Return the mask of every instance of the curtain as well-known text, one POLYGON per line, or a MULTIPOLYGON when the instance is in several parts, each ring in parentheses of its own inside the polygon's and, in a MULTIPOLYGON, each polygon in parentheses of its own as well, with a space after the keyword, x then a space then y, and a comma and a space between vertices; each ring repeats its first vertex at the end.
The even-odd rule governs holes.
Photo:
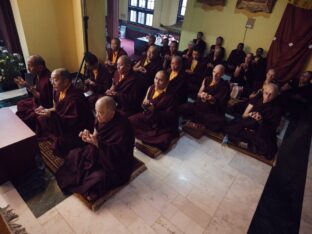
POLYGON ((22 54, 22 52, 18 35, 12 10, 10 2, 10 0, 0 0, 0 32, 1 38, 4 42, 6 46, 10 51, 11 52, 22 54))
POLYGON ((269 50, 267 58, 268 58, 268 68, 275 68, 277 72, 280 81, 285 82, 298 76, 304 67, 309 58, 311 58, 312 50, 312 10, 300 8, 292 4, 288 4, 283 15, 276 33, 269 50))

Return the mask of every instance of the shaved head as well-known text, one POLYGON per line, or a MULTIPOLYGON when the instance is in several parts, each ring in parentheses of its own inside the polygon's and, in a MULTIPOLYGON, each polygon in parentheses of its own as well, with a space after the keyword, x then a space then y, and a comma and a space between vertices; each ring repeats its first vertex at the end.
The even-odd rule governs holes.
POLYGON ((96 103, 96 107, 97 106, 102 110, 108 110, 115 111, 116 109, 116 103, 113 98, 108 96, 104 96, 104 97, 99 98, 96 103))
POLYGON ((263 85, 263 102, 265 103, 269 102, 273 100, 278 96, 279 92, 279 88, 276 84, 272 83, 268 83, 263 85))
POLYGON ((27 60, 27 64, 28 70, 31 74, 36 75, 42 74, 41 73, 42 71, 46 69, 45 61, 44 60, 41 56, 37 55, 31 55, 27 60))
POLYGON ((113 98, 108 96, 104 96, 104 97, 98 99, 95 105, 96 115, 97 121, 100 123, 107 123, 112 120, 115 114, 116 110, 116 103, 113 98))

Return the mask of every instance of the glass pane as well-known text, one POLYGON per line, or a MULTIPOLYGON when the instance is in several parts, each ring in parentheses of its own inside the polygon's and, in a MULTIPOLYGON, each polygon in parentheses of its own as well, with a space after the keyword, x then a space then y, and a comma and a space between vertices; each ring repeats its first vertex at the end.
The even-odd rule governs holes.
POLYGON ((182 5, 180 14, 183 16, 185 15, 185 13, 186 7, 183 7, 182 5))
POLYGON ((154 6, 155 0, 148 0, 147 5, 147 9, 149 9, 154 10, 154 6))
POLYGON ((139 0, 139 7, 144 8, 146 8, 146 0, 139 0))
POLYGON ((131 0, 131 1, 130 5, 133 6, 137 6, 137 0, 131 0))
POLYGON ((138 12, 138 21, 137 22, 141 24, 144 24, 145 22, 145 13, 142 12, 138 12))
POLYGON ((153 15, 151 14, 146 14, 146 25, 151 26, 152 26, 153 20, 153 15))
POLYGON ((130 21, 132 22, 136 22, 136 11, 132 10, 130 12, 130 21))

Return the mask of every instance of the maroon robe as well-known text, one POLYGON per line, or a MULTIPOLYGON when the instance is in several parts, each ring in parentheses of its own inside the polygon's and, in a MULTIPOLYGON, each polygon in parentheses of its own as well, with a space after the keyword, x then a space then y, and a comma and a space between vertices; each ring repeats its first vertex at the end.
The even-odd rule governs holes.
POLYGON ((146 73, 136 72, 138 75, 139 79, 141 79, 142 84, 144 87, 144 91, 146 91, 149 86, 153 84, 154 80, 154 78, 157 72, 162 69, 162 62, 160 58, 156 58, 149 63, 145 67, 144 64, 147 56, 145 54, 140 60, 140 66, 144 67, 146 69, 146 73))
POLYGON ((209 86, 212 81, 212 77, 205 77, 205 85, 204 92, 205 92, 211 95, 216 99, 215 103, 203 102, 199 99, 194 103, 187 103, 180 106, 178 112, 183 116, 197 123, 203 124, 207 128, 213 131, 217 131, 221 129, 225 123, 225 119, 224 115, 226 106, 230 96, 230 88, 228 83, 222 79, 216 84, 212 86, 209 86))
MULTIPOLYGON (((201 86, 203 80, 206 75, 207 71, 207 66, 205 61, 203 60, 205 59, 199 59, 199 60, 192 74, 184 73, 186 74, 188 89, 188 95, 193 98, 195 97, 196 98, 198 92, 201 86)), ((192 62, 192 58, 190 59, 188 59, 185 64, 185 69, 191 69, 192 62)))
POLYGON ((86 87, 94 93, 88 97, 88 100, 92 109, 93 109, 98 98, 99 98, 105 95, 106 90, 110 88, 112 84, 112 79, 108 74, 108 72, 104 65, 100 64, 99 65, 97 77, 95 77, 93 72, 91 71, 89 71, 90 75, 90 80, 94 82, 95 82, 95 86, 89 85, 86 87))
POLYGON ((44 139, 47 137, 53 140, 53 144, 52 148, 55 154, 62 157, 66 156, 71 149, 81 146, 83 143, 79 137, 80 131, 87 129, 92 130, 93 126, 94 117, 87 99, 82 92, 77 89, 72 85, 67 91, 64 99, 59 102, 59 98, 60 92, 55 92, 54 99, 56 111, 51 112, 51 117, 41 117, 37 118, 37 131, 38 135, 44 139))
POLYGON ((42 106, 45 108, 51 108, 53 105, 53 89, 52 84, 51 84, 49 79, 51 74, 49 70, 45 68, 39 76, 34 79, 35 90, 40 94, 39 98, 34 97, 19 101, 17 104, 17 110, 16 115, 28 125, 31 129, 35 131, 36 127, 36 115, 34 111, 37 107, 42 106))
POLYGON ((215 66, 220 64, 223 65, 224 63, 224 62, 221 56, 217 58, 214 58, 214 53, 210 53, 206 58, 206 64, 208 65, 210 62, 213 66, 213 68, 210 67, 207 67, 207 73, 204 75, 208 76, 212 76, 213 70, 213 69, 215 66))
POLYGON ((232 74, 237 66, 238 66, 242 63, 243 63, 246 56, 246 53, 243 51, 237 50, 239 49, 235 49, 233 50, 232 50, 227 60, 227 67, 230 73, 232 74))
POLYGON ((163 151, 167 150, 171 143, 174 138, 178 137, 179 133, 178 128, 178 118, 175 109, 177 103, 173 95, 167 92, 164 92, 154 99, 152 98, 155 92, 155 88, 153 84, 149 89, 147 95, 147 99, 152 103, 154 107, 153 111, 146 109, 145 111, 132 116, 129 119, 131 123, 134 128, 136 138, 147 144, 158 148, 163 151))
POLYGON ((169 83, 167 87, 167 92, 168 92, 172 93, 175 97, 178 103, 178 104, 182 104, 186 102, 187 102, 187 81, 185 76, 185 72, 181 71, 180 71, 177 76, 173 80, 169 81, 169 83))
POLYGON ((98 147, 91 144, 89 144, 83 147, 74 149, 68 154, 63 165, 56 174, 57 181, 61 189, 65 192, 79 193, 85 196, 90 196, 93 200, 102 195, 108 190, 126 183, 129 179, 132 172, 134 141, 134 135, 133 130, 128 120, 117 112, 111 121, 105 124, 96 123, 95 128, 97 132, 98 147))
POLYGON ((144 90, 143 90, 141 81, 138 78, 134 72, 130 71, 123 80, 119 81, 119 76, 120 76, 118 71, 116 71, 113 79, 114 91, 118 93, 113 97, 117 104, 118 109, 122 115, 129 116, 131 115, 139 112, 141 108, 141 103, 144 97, 144 90))
POLYGON ((280 122, 282 114, 282 110, 279 98, 276 98, 270 102, 266 103, 263 103, 263 99, 260 95, 248 102, 253 105, 252 112, 259 112, 262 116, 262 121, 258 122, 251 117, 243 118, 237 121, 238 120, 233 121, 230 125, 225 128, 225 132, 229 135, 229 139, 235 142, 243 141, 248 143, 249 148, 256 153, 262 154, 269 159, 272 159, 277 151, 276 140, 276 130, 280 122))
MULTIPOLYGON (((110 77, 112 77, 117 68, 117 64, 118 58, 124 55, 125 55, 127 56, 127 52, 122 48, 121 47, 118 51, 116 60, 114 64, 112 65, 114 66, 108 65, 106 65, 106 69, 107 69, 110 75, 110 77)), ((113 57, 113 53, 114 51, 110 48, 108 48, 107 51, 107 59, 112 62, 113 57)))

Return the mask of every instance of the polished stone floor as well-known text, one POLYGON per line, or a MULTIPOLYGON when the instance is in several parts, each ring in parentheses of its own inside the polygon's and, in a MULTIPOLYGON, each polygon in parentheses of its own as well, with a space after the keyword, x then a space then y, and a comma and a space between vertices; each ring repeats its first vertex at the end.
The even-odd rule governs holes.
MULTIPOLYGON (((206 137, 199 140, 184 135, 167 155, 161 155, 156 159, 151 159, 135 149, 134 153, 136 157, 145 162, 148 169, 107 202, 96 212, 92 212, 74 196, 70 196, 41 216, 36 218, 10 181, 0 186, 0 206, 10 205, 19 216, 19 223, 25 226, 29 233, 39 234, 44 233, 50 234, 58 233, 62 234, 69 233, 189 233, 246 233, 249 229, 272 168, 265 164, 222 145, 206 137)), ((311 187, 311 149, 310 157, 301 223, 301 233, 311 233, 312 192, 311 187)))

